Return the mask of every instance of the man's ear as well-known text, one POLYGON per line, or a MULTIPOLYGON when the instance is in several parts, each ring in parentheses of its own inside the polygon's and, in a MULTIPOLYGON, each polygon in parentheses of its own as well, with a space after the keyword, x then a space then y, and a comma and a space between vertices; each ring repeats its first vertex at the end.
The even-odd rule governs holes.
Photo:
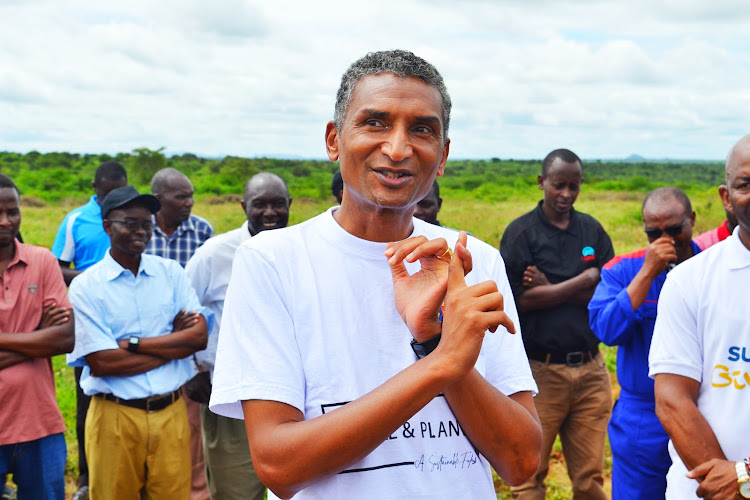
POLYGON ((293 198, 290 197, 288 201, 288 207, 290 207, 292 203, 293 199, 293 198))
POLYGON ((442 177, 444 174, 446 164, 449 153, 450 145, 450 139, 445 141, 442 152, 441 161, 437 172, 436 177, 442 177))
POLYGON ((339 133, 333 121, 328 121, 326 128, 325 139, 327 155, 328 155, 330 161, 337 161, 339 157, 338 142, 338 137, 339 133))
POLYGON ((109 220, 105 219, 103 219, 103 228, 106 234, 110 236, 112 235, 111 228, 111 223, 109 220))
POLYGON ((538 187, 541 191, 542 190, 544 189, 544 176, 542 175, 538 175, 537 179, 538 187))
POLYGON ((723 206, 727 212, 734 214, 733 208, 730 202, 729 197, 729 192, 728 188, 724 183, 718 187, 719 194, 721 198, 723 206))

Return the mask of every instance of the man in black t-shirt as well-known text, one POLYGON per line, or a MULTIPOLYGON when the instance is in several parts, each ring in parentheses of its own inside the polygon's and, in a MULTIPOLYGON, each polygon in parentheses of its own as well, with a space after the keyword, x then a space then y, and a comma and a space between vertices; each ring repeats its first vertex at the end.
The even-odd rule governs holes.
POLYGON ((521 499, 544 499, 546 487, 544 482, 548 469, 548 460, 555 438, 559 432, 575 498, 604 499, 602 471, 606 431, 611 409, 611 387, 609 375, 598 349, 598 340, 589 327, 587 305, 598 283, 601 267, 614 256, 611 240, 595 218, 572 209, 583 180, 582 164, 578 156, 565 148, 552 151, 544 160, 538 183, 545 196, 535 209, 512 222, 503 234, 500 247, 519 313, 524 343, 539 390, 535 402, 543 430, 542 462, 535 476, 513 490, 514 497, 521 499))

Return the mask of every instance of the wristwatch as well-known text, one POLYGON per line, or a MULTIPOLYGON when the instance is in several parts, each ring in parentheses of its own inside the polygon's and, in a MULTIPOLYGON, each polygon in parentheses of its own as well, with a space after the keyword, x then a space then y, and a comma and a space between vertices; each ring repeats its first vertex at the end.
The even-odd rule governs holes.
POLYGON ((432 352, 438 345, 441 338, 441 334, 439 334, 434 337, 424 342, 418 342, 413 338, 411 342, 411 346, 416 355, 418 359, 422 359, 432 352))
POLYGON ((737 475, 737 480, 739 488, 739 494, 744 498, 750 498, 750 475, 748 475, 748 470, 745 461, 739 461, 735 463, 735 467, 737 475))
POLYGON ((128 351, 132 353, 137 353, 139 347, 140 341, 140 337, 136 336, 132 336, 129 338, 128 347, 128 351))

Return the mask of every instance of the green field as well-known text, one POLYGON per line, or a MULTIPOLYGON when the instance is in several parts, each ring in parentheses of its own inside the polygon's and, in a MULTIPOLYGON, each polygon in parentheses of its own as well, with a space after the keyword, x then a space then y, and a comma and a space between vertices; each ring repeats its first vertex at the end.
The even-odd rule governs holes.
MULTIPOLYGON (((464 229, 496 248, 503 231, 510 221, 533 208, 541 193, 532 185, 501 200, 488 200, 474 199, 466 192, 447 189, 441 193, 444 199, 440 220, 447 226, 464 229)), ((617 253, 632 251, 644 246, 646 242, 640 218, 640 204, 645 192, 619 192, 585 186, 575 207, 579 210, 592 214, 599 220, 610 235, 617 253)), ((50 247, 59 223, 67 212, 85 202, 89 194, 83 193, 54 203, 48 203, 36 198, 30 198, 31 204, 22 200, 23 216, 22 231, 26 242, 50 247)), ((74 491, 74 479, 77 473, 77 448, 75 442, 75 395, 72 369, 65 366, 63 356, 54 360, 58 399, 68 427, 66 436, 69 447, 69 489, 74 491)), ((244 215, 239 204, 239 197, 235 195, 198 195, 193 212, 211 220, 219 234, 242 224, 244 215)), ((688 192, 698 215, 694 234, 715 227, 724 220, 723 211, 714 187, 699 187, 688 192)), ((548 483, 549 487, 548 499, 571 499, 570 485, 565 471, 560 450, 557 445, 548 483)), ((334 204, 333 198, 320 200, 308 198, 295 198, 291 210, 290 224, 296 224, 321 212, 334 204)), ((614 375, 615 349, 605 347, 605 357, 613 376, 615 395, 618 390, 614 375)), ((498 498, 510 498, 507 487, 497 479, 498 498)), ((606 468, 607 476, 611 468, 611 459, 608 451, 606 468)))
MULTIPOLYGON (((148 192, 148 181, 156 170, 166 167, 177 168, 191 178, 196 190, 195 213, 210 220, 219 234, 240 225, 245 218, 239 203, 244 180, 260 171, 272 171, 284 178, 294 199, 289 224, 299 223, 323 211, 335 203, 329 189, 331 178, 338 166, 328 161, 255 159, 228 156, 222 159, 204 159, 189 153, 167 157, 159 150, 140 148, 131 153, 107 154, 40 153, 33 151, 25 154, 0 152, 0 171, 12 177, 21 189, 23 212, 22 233, 26 242, 51 247, 55 233, 65 214, 88 200, 95 169, 102 161, 115 160, 123 164, 129 173, 129 180, 143 192, 148 192)), ((591 160, 584 163, 584 185, 575 208, 597 217, 611 237, 616 253, 624 253, 646 246, 639 206, 645 194, 656 187, 670 185, 682 187, 688 194, 698 215, 694 235, 717 226, 725 219, 716 187, 723 179, 723 165, 719 162, 632 162, 591 160)), ((498 246, 503 231, 512 220, 533 208, 542 195, 536 185, 536 176, 540 169, 540 160, 460 160, 447 162, 446 177, 439 179, 444 204, 439 218, 444 225, 465 230, 494 247, 498 246)), ((77 447, 75 443, 75 396, 73 374, 61 356, 54 359, 58 399, 67 425, 69 492, 74 491, 77 474, 77 447)), ((571 492, 558 442, 555 449, 548 482, 548 499, 571 499, 571 492)), ((615 397, 619 390, 614 372, 616 349, 604 347, 605 359, 612 375, 615 397)), ((496 482, 499 498, 510 498, 507 487, 499 478, 496 482)), ((608 450, 605 471, 608 489, 611 458, 608 450)))

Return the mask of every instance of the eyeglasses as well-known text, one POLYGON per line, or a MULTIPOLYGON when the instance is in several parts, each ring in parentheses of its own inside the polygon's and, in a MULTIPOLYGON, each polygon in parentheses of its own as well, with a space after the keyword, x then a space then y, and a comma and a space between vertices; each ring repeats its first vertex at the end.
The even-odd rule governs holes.
POLYGON ((139 228, 144 230, 146 232, 150 232, 154 229, 154 225, 152 221, 148 221, 140 222, 136 220, 132 220, 122 219, 121 220, 115 219, 105 219, 111 222, 120 223, 124 225, 129 231, 134 232, 138 230, 139 228))
POLYGON ((644 230, 647 235, 649 239, 658 239, 664 233, 672 237, 678 236, 682 231, 684 225, 688 220, 687 216, 679 225, 672 226, 668 227, 663 230, 658 228, 648 229, 644 226, 644 230))

